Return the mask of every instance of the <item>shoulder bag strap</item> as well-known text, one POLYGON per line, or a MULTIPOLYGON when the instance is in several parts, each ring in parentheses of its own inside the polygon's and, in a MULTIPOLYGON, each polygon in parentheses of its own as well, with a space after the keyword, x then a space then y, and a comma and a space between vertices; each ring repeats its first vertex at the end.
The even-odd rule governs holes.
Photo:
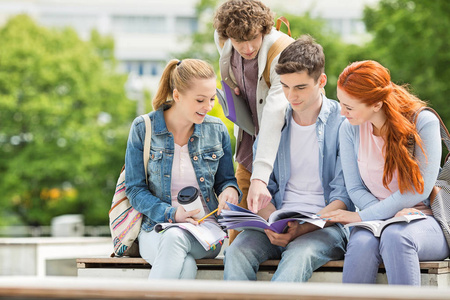
MULTIPOLYGON (((440 123, 440 129, 441 139, 444 143, 446 147, 449 152, 446 157, 444 161, 445 163, 449 157, 450 153, 450 134, 444 123, 438 113, 433 109, 429 107, 422 107, 415 112, 413 116, 413 123, 416 123, 419 113, 424 110, 427 110, 433 113, 438 119, 440 123)), ((415 142, 413 137, 412 134, 408 140, 408 150, 412 156, 414 156, 414 152, 415 142)))
POLYGON ((148 172, 147 168, 150 154, 151 138, 151 132, 152 130, 151 125, 151 121, 147 113, 141 116, 144 118, 146 126, 145 136, 144 145, 143 157, 145 172, 146 183, 148 184, 147 179, 148 172))
POLYGON ((450 154, 450 136, 449 132, 441 118, 437 112, 433 109, 429 107, 424 107, 423 110, 427 110, 435 114, 435 115, 438 119, 440 123, 440 127, 441 139, 443 141, 449 152, 446 157, 445 160, 446 162, 450 154))
MULTIPOLYGON (((447 162, 450 154, 450 136, 449 132, 444 123, 437 112, 433 109, 429 107, 422 107, 415 112, 412 119, 415 124, 419 113, 424 110, 427 110, 433 113, 438 119, 440 123, 440 131, 441 139, 444 143, 446 147, 449 152, 444 160, 444 164, 447 162)), ((411 156, 414 156, 414 152, 415 144, 414 137, 411 135, 408 139, 408 150, 411 156)), ((430 201, 430 204, 433 204, 435 198, 441 188, 435 185, 429 197, 430 201)), ((440 176, 443 174, 441 172, 440 176)))

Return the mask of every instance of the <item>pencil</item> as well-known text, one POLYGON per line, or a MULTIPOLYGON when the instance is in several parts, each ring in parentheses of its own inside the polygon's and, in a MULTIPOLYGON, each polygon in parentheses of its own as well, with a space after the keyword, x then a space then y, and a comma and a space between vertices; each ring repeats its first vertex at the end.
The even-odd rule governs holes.
POLYGON ((208 217, 212 215, 218 211, 218 208, 216 209, 203 217, 196 222, 201 223, 199 222, 203 221, 208 217))

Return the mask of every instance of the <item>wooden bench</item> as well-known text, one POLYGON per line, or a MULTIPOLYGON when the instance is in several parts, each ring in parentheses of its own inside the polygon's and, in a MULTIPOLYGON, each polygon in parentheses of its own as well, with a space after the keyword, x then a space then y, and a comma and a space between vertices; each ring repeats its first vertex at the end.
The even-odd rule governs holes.
MULTIPOLYGON (((151 268, 151 265, 141 258, 136 258, 124 257, 120 258, 100 257, 92 257, 88 258, 77 258, 78 277, 97 277, 101 278, 110 277, 118 277, 147 278, 151 268)), ((420 262, 421 272, 421 282, 423 286, 432 286, 445 287, 450 286, 450 260, 443 261, 420 262)), ((315 271, 309 282, 341 283, 342 279, 343 260, 331 261, 315 271)), ((223 280, 223 258, 216 258, 214 259, 203 259, 197 260, 198 271, 197 275, 197 279, 212 280, 223 280)), ((258 280, 270 280, 278 265, 279 260, 270 260, 261 264, 257 276, 258 280)), ((387 280, 384 267, 381 264, 376 283, 387 284, 387 280)))

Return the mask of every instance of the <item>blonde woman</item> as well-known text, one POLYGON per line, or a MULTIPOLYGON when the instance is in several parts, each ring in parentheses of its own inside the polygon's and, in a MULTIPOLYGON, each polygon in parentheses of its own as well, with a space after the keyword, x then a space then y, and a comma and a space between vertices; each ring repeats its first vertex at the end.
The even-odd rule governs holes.
POLYGON ((207 213, 219 208, 219 213, 227 202, 238 204, 239 190, 234 175, 230 139, 226 126, 217 118, 206 115, 213 108, 216 92, 216 76, 211 65, 201 60, 189 59, 180 61, 175 59, 168 63, 163 73, 157 93, 153 101, 154 111, 149 114, 152 125, 151 152, 148 167, 148 186, 146 182, 142 158, 143 144, 145 133, 145 124, 142 117, 135 118, 130 131, 126 154, 126 193, 133 207, 144 215, 139 238, 140 255, 153 266, 148 278, 159 279, 195 279, 197 270, 195 259, 206 258, 214 258, 220 252, 220 246, 213 250, 205 251, 201 245, 188 231, 178 228, 171 228, 160 234, 152 230, 155 224, 161 222, 187 222, 198 224, 193 217, 200 210, 186 211, 177 202, 178 191, 187 186, 193 186, 199 189, 204 208, 207 213))

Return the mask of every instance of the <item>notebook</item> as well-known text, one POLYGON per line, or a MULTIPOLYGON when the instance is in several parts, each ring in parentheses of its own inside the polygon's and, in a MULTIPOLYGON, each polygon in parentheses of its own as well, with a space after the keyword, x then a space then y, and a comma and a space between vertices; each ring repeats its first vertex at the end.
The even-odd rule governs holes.
POLYGON ((162 233, 172 227, 178 227, 188 231, 197 239, 207 252, 210 248, 214 250, 217 244, 222 244, 223 240, 226 238, 226 234, 219 225, 214 222, 203 222, 198 225, 194 225, 190 223, 159 223, 155 225, 155 232, 162 233))
POLYGON ((222 85, 222 90, 217 89, 217 96, 226 117, 245 131, 251 135, 255 135, 255 127, 253 123, 252 115, 246 101, 240 96, 235 94, 233 90, 223 81, 221 81, 222 85))

